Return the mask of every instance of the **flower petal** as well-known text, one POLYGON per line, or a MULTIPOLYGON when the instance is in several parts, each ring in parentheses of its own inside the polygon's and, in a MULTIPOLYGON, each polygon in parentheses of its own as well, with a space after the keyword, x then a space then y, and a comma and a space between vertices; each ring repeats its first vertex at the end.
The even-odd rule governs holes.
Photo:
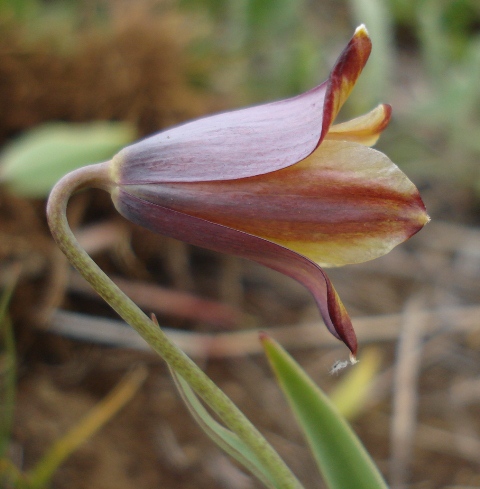
POLYGON ((304 255, 323 266, 336 266, 366 261, 383 255, 418 231, 429 220, 416 186, 386 156, 375 150, 356 143, 335 141, 325 141, 312 155, 295 165, 265 175, 223 182, 176 183, 127 186, 129 193, 162 206, 267 239, 304 255))
POLYGON ((311 91, 294 98, 236 111, 211 116, 176 127, 148 138, 124 149, 115 157, 114 164, 118 173, 116 180, 122 184, 158 182, 183 182, 233 179, 270 172, 293 164, 309 155, 318 145, 322 128, 323 104, 327 85, 324 83, 311 91))
POLYGON ((194 245, 252 260, 292 277, 307 287, 315 298, 326 326, 333 335, 344 342, 355 356, 357 348, 357 340, 349 317, 330 280, 321 268, 306 257, 261 238, 154 204, 130 194, 123 189, 117 188, 112 193, 113 200, 118 211, 129 220, 153 231, 194 245))
POLYGON ((377 141, 381 133, 387 126, 390 120, 392 110, 390 105, 382 104, 366 114, 346 122, 332 125, 324 140, 339 140, 356 142, 368 146, 373 146, 377 141))
POLYGON ((303 159, 312 153, 326 134, 336 114, 348 95, 367 60, 371 45, 365 27, 360 27, 339 58, 327 81, 307 92, 292 98, 258 106, 211 116, 179 126, 152 136, 124 149, 114 158, 112 167, 113 179, 120 184, 133 184, 159 182, 183 182, 227 180, 263 174, 285 168, 303 159))
POLYGON ((322 138, 325 136, 341 108, 351 92, 369 57, 372 46, 368 33, 364 25, 360 25, 356 30, 352 38, 347 46, 338 59, 329 77, 327 91, 325 98, 322 138))

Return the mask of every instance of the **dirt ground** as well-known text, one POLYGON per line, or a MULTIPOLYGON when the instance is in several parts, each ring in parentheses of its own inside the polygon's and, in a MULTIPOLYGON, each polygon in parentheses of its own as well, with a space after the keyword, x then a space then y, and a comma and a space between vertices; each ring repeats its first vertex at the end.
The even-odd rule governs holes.
MULTIPOLYGON (((51 444, 105 396, 133 366, 143 364, 149 372, 146 381, 134 398, 104 427, 71 456, 56 473, 53 489, 260 488, 208 439, 189 416, 161 359, 144 348, 132 335, 121 335, 118 323, 107 338, 95 334, 103 328, 91 318, 118 319, 85 285, 57 251, 48 231, 44 215, 45 202, 25 200, 3 192, 0 196, 0 279, 5 287, 13 270, 21 269, 9 313, 15 328, 18 376, 13 433, 9 454, 18 467, 29 470, 51 444)), ((480 488, 480 255, 475 200, 442 182, 418 182, 432 220, 420 234, 385 257, 368 263, 330 271, 329 275, 352 316, 362 350, 374 348, 382 360, 367 397, 351 423, 387 478, 398 486, 414 489, 480 488)), ((324 487, 304 442, 272 378, 257 342, 257 329, 267 329, 289 349, 318 384, 329 393, 346 375, 330 376, 329 369, 335 360, 346 357, 346 350, 326 333, 311 296, 293 281, 254 264, 186 246, 130 225, 117 215, 104 192, 90 190, 72 199, 70 219, 78 237, 97 262, 148 312, 155 312, 158 319, 272 442, 307 488, 324 487)), ((92 118, 122 118, 137 123, 143 134, 216 108, 210 99, 191 90, 184 80, 183 47, 169 31, 171 24, 154 25, 118 24, 111 37, 100 39, 87 32, 74 58, 51 54, 47 43, 27 50, 15 31, 1 38, 0 67, 2 110, 0 138, 2 142, 22 130, 49 119, 76 121, 92 118), (135 65, 135 77, 119 71, 120 61, 108 70, 102 63, 102 48, 135 65), (88 80, 95 73, 103 104, 99 106, 91 96, 92 85, 83 82, 72 88, 71 80, 88 80), (137 39, 135 55, 130 53, 132 39, 137 39), (154 58, 163 69, 151 70, 154 58)))

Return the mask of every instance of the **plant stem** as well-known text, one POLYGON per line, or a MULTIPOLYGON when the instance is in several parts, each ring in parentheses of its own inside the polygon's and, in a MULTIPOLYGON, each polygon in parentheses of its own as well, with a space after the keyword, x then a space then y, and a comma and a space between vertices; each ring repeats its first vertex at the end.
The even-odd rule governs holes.
POLYGON ((271 475, 275 488, 288 489, 298 489, 302 486, 274 449, 235 405, 192 360, 169 339, 161 329, 156 325, 139 309, 137 305, 120 290, 96 264, 79 244, 68 225, 66 210, 69 199, 74 192, 87 187, 97 187, 109 190, 111 181, 109 177, 109 163, 105 162, 81 168, 70 173, 61 179, 52 190, 47 205, 47 216, 52 235, 60 248, 72 264, 83 276, 103 299, 130 325, 135 329, 166 362, 174 370, 181 375, 204 401, 235 434, 248 446, 271 475))

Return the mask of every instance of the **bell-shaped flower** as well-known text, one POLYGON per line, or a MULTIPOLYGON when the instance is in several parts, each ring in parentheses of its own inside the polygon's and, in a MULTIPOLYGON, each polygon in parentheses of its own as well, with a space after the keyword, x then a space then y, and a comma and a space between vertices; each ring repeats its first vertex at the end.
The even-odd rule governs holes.
POLYGON ((203 118, 160 133, 125 148, 107 163, 108 186, 117 210, 128 219, 153 231, 199 246, 253 260, 292 277, 306 286, 314 296, 326 326, 334 336, 344 341, 354 356, 357 349, 357 340, 346 310, 322 267, 359 263, 382 255, 417 232, 429 220, 416 186, 383 154, 370 148, 389 121, 391 110, 388 105, 381 105, 368 114, 338 125, 332 123, 352 89, 370 54, 371 42, 364 27, 360 26, 338 59, 327 81, 306 93, 289 99, 203 118))

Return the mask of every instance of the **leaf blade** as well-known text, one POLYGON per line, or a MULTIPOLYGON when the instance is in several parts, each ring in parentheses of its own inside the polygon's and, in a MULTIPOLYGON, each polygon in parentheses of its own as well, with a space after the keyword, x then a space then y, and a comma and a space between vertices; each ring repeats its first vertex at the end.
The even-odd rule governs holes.
POLYGON ((247 469, 267 487, 275 488, 276 487, 268 472, 264 469, 259 461, 243 442, 239 439, 237 435, 223 426, 214 419, 200 402, 193 390, 185 380, 172 369, 170 369, 171 374, 175 382, 176 386, 192 416, 205 433, 223 450, 236 460, 247 469))
POLYGON ((355 489, 387 489, 386 484, 370 457, 351 428, 339 414, 326 396, 313 382, 295 361, 275 342, 263 334, 261 338, 266 355, 282 389, 309 444, 322 474, 330 489, 341 489, 355 485, 355 489))
POLYGON ((28 131, 5 147, 0 156, 0 181, 6 184, 9 189, 16 194, 27 197, 39 198, 47 196, 54 184, 69 171, 110 158, 119 149, 130 142, 135 138, 135 130, 129 123, 98 121, 84 124, 74 123, 47 123, 36 127, 28 131))

